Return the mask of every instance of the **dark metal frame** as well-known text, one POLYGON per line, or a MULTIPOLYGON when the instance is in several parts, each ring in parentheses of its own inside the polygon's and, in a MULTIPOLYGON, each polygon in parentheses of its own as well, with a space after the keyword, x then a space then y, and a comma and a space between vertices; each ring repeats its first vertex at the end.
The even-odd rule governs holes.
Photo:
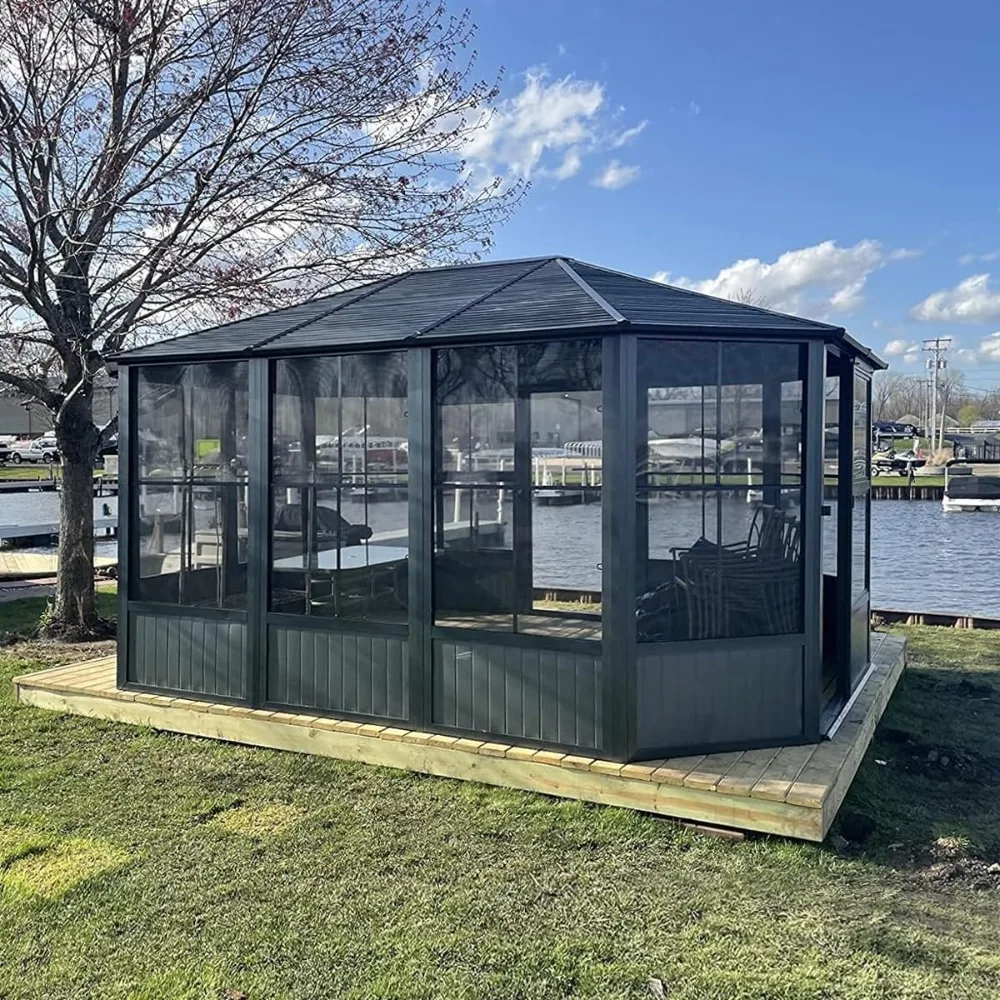
MULTIPOLYGON (((598 640, 548 638, 532 634, 452 628, 433 625, 434 416, 431 336, 418 343, 359 345, 322 354, 361 354, 403 349, 407 351, 408 513, 408 625, 293 615, 269 610, 270 520, 274 366, 280 355, 249 358, 247 603, 245 612, 130 601, 137 566, 138 512, 133 485, 136 481, 136 374, 131 363, 121 366, 119 619, 118 686, 198 698, 199 693, 146 687, 128 680, 131 649, 130 616, 143 613, 246 623, 246 704, 301 711, 303 707, 267 702, 267 666, 270 628, 281 627, 406 638, 409 662, 406 723, 413 729, 483 738, 483 731, 459 729, 433 722, 432 672, 435 640, 581 653, 598 658, 602 665, 600 756, 626 761, 639 753, 637 672, 640 649, 636 639, 637 499, 636 469, 643 458, 644 443, 638 440, 636 387, 638 339, 690 340, 694 337, 736 342, 807 343, 803 408, 803 462, 801 480, 803 535, 803 632, 792 635, 642 644, 641 653, 729 652, 771 647, 803 645, 803 713, 801 733, 789 734, 787 742, 813 742, 820 737, 822 654, 822 532, 825 352, 832 342, 777 333, 765 336, 737 331, 634 331, 623 325, 613 332, 575 329, 543 334, 530 330, 496 337, 491 343, 519 343, 528 339, 569 340, 602 335, 603 468, 602 473, 602 638, 598 640)), ((852 490, 849 418, 855 365, 851 362, 842 376, 839 498, 852 490)), ((839 503, 838 575, 842 577, 838 611, 849 605, 851 545, 850 504, 839 503)), ((641 749, 644 755, 728 749, 715 745, 641 749)), ((574 745, 502 735, 505 741, 572 751, 574 745)), ((378 716, 307 709, 311 712, 367 721, 387 721, 378 716)), ((850 620, 844 614, 842 652, 850 656, 850 620)), ((221 358, 192 356, 157 363, 207 363, 221 358)), ((740 742, 739 747, 774 745, 772 740, 740 742)), ((530 490, 519 501, 531 503, 530 490)), ((455 340, 439 346, 463 346, 455 340)), ((850 344, 844 360, 855 353, 850 344)))

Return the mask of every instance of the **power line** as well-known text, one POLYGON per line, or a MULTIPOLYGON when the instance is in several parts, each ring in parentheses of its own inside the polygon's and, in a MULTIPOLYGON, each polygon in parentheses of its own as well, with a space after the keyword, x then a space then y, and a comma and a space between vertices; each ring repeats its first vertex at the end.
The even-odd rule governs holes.
MULTIPOLYGON (((938 373, 947 367, 947 360, 942 356, 950 349, 952 342, 952 338, 937 337, 930 339, 924 340, 922 350, 933 355, 927 362, 926 367, 931 373, 931 418, 930 423, 932 452, 941 446, 935 444, 938 434, 937 421, 938 373)), ((942 418, 941 439, 943 444, 943 420, 942 418)))

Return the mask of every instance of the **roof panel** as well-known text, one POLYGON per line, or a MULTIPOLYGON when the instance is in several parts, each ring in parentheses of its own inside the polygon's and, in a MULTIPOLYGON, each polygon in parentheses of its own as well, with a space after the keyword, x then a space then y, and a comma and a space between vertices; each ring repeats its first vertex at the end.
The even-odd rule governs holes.
POLYGON ((349 301, 360 293, 360 289, 353 289, 329 296, 262 314, 198 332, 157 342, 123 353, 120 359, 127 361, 132 359, 167 360, 179 355, 193 356, 236 353, 246 351, 255 344, 333 309, 340 303, 349 301))
POLYGON ((414 335, 457 310, 474 302, 482 296, 537 266, 537 262, 521 261, 484 266, 440 269, 412 272, 399 281, 387 283, 383 289, 281 337, 266 347, 267 353, 278 353, 355 342, 399 342, 414 335))
POLYGON ((408 272, 319 299, 137 349, 118 357, 125 362, 197 359, 233 354, 274 356, 285 353, 336 350, 405 343, 425 336, 428 342, 466 338, 473 341, 512 333, 558 331, 656 327, 662 329, 775 333, 836 336, 880 367, 881 362, 836 327, 682 289, 564 258, 546 257, 465 265, 408 272))
POLYGON ((427 333, 430 339, 441 337, 479 337, 522 331, 595 326, 614 327, 615 321, 595 300, 555 259, 534 269, 519 279, 436 326, 427 333))
POLYGON ((795 332, 828 332, 841 329, 829 325, 703 294, 573 261, 571 265, 578 275, 633 324, 669 327, 782 331, 795 332))

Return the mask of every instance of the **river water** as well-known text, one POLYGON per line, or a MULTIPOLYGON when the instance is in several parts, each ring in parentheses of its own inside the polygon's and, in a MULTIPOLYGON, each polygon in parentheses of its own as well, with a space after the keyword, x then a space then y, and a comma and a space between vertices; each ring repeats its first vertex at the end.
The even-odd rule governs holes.
MULTIPOLYGON (((945 514, 937 501, 877 501, 872 503, 872 606, 1000 617, 1000 588, 997 584, 996 560, 1000 545, 1000 515, 988 513, 945 514)), ((533 506, 534 579, 537 586, 573 586, 600 589, 601 518, 599 505, 553 507, 533 506)), ((689 546, 701 533, 701 501, 674 501, 650 506, 650 545, 657 555, 666 555, 672 545, 689 546)), ((0 496, 0 524, 42 523, 59 519, 57 494, 25 493, 0 496)), ((404 502, 369 504, 367 516, 361 503, 345 503, 342 514, 353 523, 367 522, 376 533, 406 526, 404 502)), ((748 505, 738 498, 723 499, 723 542, 744 539, 751 512, 748 505)), ((102 516, 105 503, 113 516, 118 512, 116 498, 95 499, 95 515, 102 516)), ((98 540, 97 553, 115 556, 115 542, 98 540)), ((714 513, 709 513, 707 534, 713 538, 714 513)))

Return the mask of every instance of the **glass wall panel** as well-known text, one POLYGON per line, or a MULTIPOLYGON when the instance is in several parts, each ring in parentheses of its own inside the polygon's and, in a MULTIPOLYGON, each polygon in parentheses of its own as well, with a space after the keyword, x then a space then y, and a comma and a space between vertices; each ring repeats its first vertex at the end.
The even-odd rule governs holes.
POLYGON ((148 366, 138 369, 136 410, 138 473, 140 480, 221 480, 246 478, 247 398, 248 368, 246 362, 218 362, 209 364, 148 366))
POLYGON ((869 522, 869 498, 865 496, 854 497, 854 506, 852 514, 851 575, 851 592, 852 602, 862 596, 868 588, 868 562, 867 558, 869 522))
POLYGON ((221 608, 244 608, 246 603, 247 501, 246 445, 248 420, 247 368, 246 362, 219 362, 210 364, 145 366, 137 371, 136 439, 138 475, 138 573, 130 592, 134 599, 164 603, 221 608))
POLYGON ((406 355, 402 352, 382 352, 363 355, 282 360, 274 364, 271 518, 271 609, 278 612, 405 623, 407 617, 408 571, 408 468, 406 355))
POLYGON ((641 457, 638 470, 637 553, 637 617, 640 642, 796 633, 802 630, 802 576, 799 513, 803 431, 804 345, 786 344, 640 340, 638 354, 638 432, 641 457))
POLYGON ((601 540, 601 342, 573 341, 440 350, 435 353, 434 620, 436 625, 590 638, 600 636, 601 540))

